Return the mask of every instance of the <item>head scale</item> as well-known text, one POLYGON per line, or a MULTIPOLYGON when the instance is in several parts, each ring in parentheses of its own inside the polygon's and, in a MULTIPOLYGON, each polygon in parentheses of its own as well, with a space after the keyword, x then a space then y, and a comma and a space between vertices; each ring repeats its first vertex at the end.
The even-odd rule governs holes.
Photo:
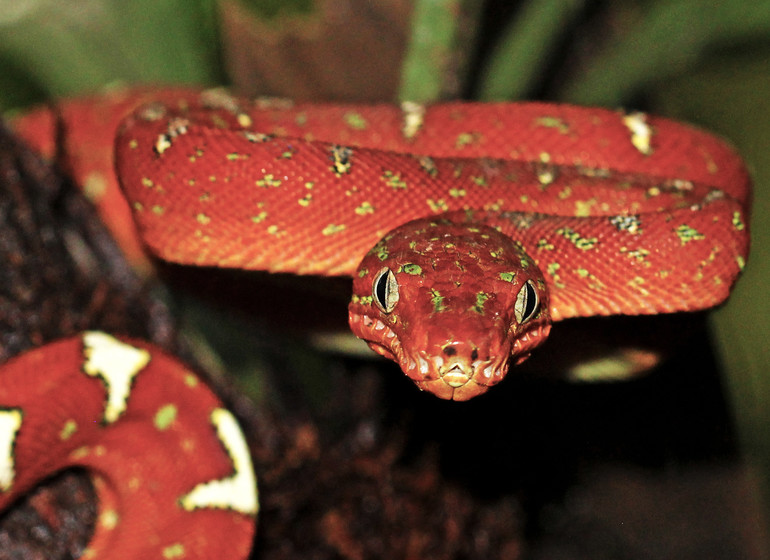
POLYGON ((550 327, 546 286, 540 270, 517 243, 489 226, 445 219, 425 218, 404 224, 384 237, 363 259, 354 278, 353 295, 349 308, 350 329, 377 352, 396 361, 402 369, 419 387, 445 399, 466 400, 484 392, 504 378, 511 362, 520 363, 547 337, 550 327))

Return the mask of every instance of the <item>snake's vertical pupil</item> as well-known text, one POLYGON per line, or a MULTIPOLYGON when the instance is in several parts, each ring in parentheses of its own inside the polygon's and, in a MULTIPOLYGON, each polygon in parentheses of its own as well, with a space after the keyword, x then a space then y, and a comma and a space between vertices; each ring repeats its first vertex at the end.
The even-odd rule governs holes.
POLYGON ((399 298, 398 285, 395 275, 388 267, 381 269, 374 280, 372 293, 374 301, 381 310, 386 313, 392 312, 399 298))
POLYGON ((521 324, 525 323, 537 313, 539 308, 539 300, 532 280, 528 280, 524 285, 518 294, 514 309, 516 320, 521 324))

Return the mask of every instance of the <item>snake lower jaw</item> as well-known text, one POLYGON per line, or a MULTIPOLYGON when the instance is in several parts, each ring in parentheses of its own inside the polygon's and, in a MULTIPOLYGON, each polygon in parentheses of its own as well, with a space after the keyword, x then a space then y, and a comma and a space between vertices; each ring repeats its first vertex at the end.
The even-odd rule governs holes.
POLYGON ((500 382, 506 375, 508 368, 508 360, 492 361, 475 361, 471 363, 463 361, 455 361, 443 362, 441 357, 430 358, 419 356, 415 358, 410 358, 404 362, 400 362, 404 373, 422 390, 428 391, 439 398, 447 400, 464 401, 485 393, 488 389, 500 382), (415 364, 422 364, 422 367, 415 367, 415 364))
POLYGON ((468 371, 459 364, 455 364, 454 366, 440 373, 440 376, 446 384, 453 388, 457 388, 461 387, 470 381, 473 373, 468 371))
POLYGON ((451 386, 444 378, 435 378, 415 382, 420 389, 431 393, 435 396, 444 400, 462 401, 466 401, 483 394, 488 391, 492 385, 488 385, 480 384, 472 379, 468 380, 465 384, 455 387, 451 386))
POLYGON ((499 348, 497 354, 506 359, 470 360, 455 357, 446 359, 440 355, 432 355, 419 351, 410 352, 402 343, 394 331, 379 319, 351 311, 349 315, 351 330, 359 337, 365 340, 371 349, 377 353, 398 363, 404 373, 408 377, 422 390, 428 391, 439 398, 447 400, 465 401, 482 394, 502 380, 507 373, 511 347, 499 348))

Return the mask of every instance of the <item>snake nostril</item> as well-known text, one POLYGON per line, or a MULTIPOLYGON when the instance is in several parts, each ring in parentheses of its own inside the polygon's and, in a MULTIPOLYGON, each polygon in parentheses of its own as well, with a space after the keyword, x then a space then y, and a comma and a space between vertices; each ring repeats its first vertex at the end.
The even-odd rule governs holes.
POLYGON ((456 355, 457 351, 455 347, 448 345, 444 347, 443 346, 442 352, 447 356, 452 356, 456 355))
POLYGON ((471 353, 471 360, 474 361, 478 359, 478 350, 475 348, 474 348, 471 353))

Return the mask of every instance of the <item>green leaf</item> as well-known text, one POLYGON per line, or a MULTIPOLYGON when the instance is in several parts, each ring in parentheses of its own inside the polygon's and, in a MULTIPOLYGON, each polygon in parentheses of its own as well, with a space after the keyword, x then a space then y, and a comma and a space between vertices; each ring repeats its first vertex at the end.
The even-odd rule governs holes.
POLYGON ((416 0, 413 9, 409 41, 401 70, 400 99, 423 103, 441 99, 448 94, 456 97, 457 83, 460 72, 457 66, 463 66, 468 50, 463 40, 472 38, 464 35, 468 27, 475 29, 479 4, 476 0, 416 0))
POLYGON ((48 96, 65 96, 117 82, 214 83, 220 79, 215 12, 212 1, 164 0, 84 0, 65 2, 24 0, 15 2, 13 10, 4 5, 0 20, 0 91, 10 90, 10 95, 3 93, 0 102, 6 108, 24 92, 32 95, 44 92, 48 96))
POLYGON ((713 49, 730 47, 758 38, 766 38, 770 30, 770 0, 750 2, 722 2, 718 0, 659 0, 650 4, 637 20, 634 26, 619 35, 617 41, 611 41, 602 52, 592 58, 588 67, 577 73, 561 92, 560 98, 573 103, 612 106, 621 105, 633 95, 645 88, 664 81, 691 68, 713 49))
POLYGON ((583 0, 534 0, 527 3, 502 36, 486 64, 479 85, 479 98, 484 101, 499 100, 512 100, 524 98, 538 79, 542 76, 543 69, 555 48, 559 46, 564 30, 583 7, 583 0))

